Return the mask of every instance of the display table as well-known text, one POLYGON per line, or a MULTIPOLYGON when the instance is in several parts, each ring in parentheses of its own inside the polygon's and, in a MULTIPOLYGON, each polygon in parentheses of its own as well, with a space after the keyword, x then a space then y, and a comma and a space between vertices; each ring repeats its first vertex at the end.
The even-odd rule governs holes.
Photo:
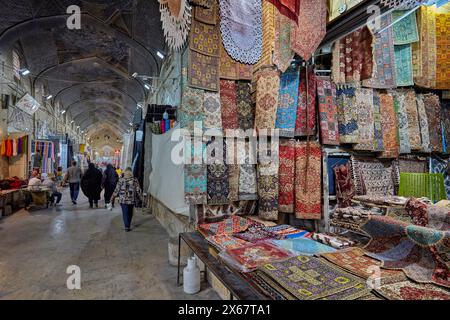
POLYGON ((1 190, 0 193, 0 216, 5 216, 11 214, 15 211, 16 211, 22 207, 21 204, 23 203, 22 198, 22 191, 19 189, 14 189, 10 190, 1 190), (6 210, 6 206, 10 206, 10 209, 6 210))
POLYGON ((233 271, 228 268, 209 252, 210 246, 202 236, 197 232, 191 232, 189 233, 181 233, 179 236, 178 261, 177 284, 180 285, 180 271, 181 241, 184 241, 186 244, 205 265, 205 279, 208 270, 225 286, 230 293, 230 300, 234 300, 234 297, 240 300, 267 300, 267 298, 249 285, 239 273, 233 271))

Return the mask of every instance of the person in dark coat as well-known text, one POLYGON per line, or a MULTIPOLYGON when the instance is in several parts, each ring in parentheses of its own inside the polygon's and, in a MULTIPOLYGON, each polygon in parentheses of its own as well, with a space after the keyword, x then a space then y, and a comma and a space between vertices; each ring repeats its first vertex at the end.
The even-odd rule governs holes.
POLYGON ((81 186, 82 190, 85 195, 89 200, 90 208, 93 208, 94 203, 98 209, 98 201, 100 200, 100 196, 102 189, 102 173, 97 169, 93 163, 89 163, 88 170, 84 174, 81 181, 81 186))
MULTIPOLYGON (((108 164, 106 169, 103 174, 102 186, 105 191, 104 195, 105 203, 105 208, 111 202, 111 198, 116 187, 119 177, 116 171, 112 165, 108 164)), ((114 206, 114 201, 112 204, 113 208, 114 206)))

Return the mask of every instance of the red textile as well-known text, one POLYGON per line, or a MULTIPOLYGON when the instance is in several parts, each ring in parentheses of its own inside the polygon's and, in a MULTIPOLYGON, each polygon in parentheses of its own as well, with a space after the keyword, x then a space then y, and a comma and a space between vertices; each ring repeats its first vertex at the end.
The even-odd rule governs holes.
POLYGON ((12 157, 13 155, 13 140, 9 139, 7 140, 6 141, 6 156, 8 157, 12 157))
POLYGON ((283 213, 294 213, 294 202, 295 192, 294 188, 295 180, 295 141, 291 140, 287 141, 281 141, 279 149, 279 159, 280 157, 279 166, 279 211, 283 213))
POLYGON ((306 83, 306 71, 307 70, 303 69, 300 77, 299 94, 299 99, 297 111, 297 116, 295 132, 295 136, 301 136, 312 135, 315 133, 316 125, 315 126, 316 120, 316 80, 314 72, 309 71, 308 80, 308 86, 306 83))
POLYGON ((237 90, 235 81, 225 80, 220 80, 220 94, 222 114, 222 126, 224 130, 229 129, 239 129, 238 115, 237 108, 237 90))
POLYGON ((300 6, 300 0, 267 0, 271 3, 276 6, 276 7, 281 14, 284 15, 295 22, 297 25, 298 21, 298 18, 300 6))

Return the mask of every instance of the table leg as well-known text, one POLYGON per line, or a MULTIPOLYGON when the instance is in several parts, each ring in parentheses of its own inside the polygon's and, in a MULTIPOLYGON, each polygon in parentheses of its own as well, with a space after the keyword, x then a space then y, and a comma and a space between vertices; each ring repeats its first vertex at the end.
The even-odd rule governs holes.
POLYGON ((180 267, 181 251, 181 235, 179 235, 178 247, 178 251, 177 272, 177 286, 180 286, 180 267))

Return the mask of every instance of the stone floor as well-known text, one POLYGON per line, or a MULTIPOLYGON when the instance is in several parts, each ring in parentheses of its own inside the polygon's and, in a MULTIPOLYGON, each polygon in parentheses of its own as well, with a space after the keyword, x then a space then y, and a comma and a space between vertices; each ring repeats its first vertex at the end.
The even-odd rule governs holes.
POLYGON ((178 299, 219 299, 218 295, 209 287, 203 289, 199 294, 192 296, 184 294, 182 287, 177 287, 176 282, 177 269, 168 264, 168 235, 154 217, 137 212, 134 221, 134 230, 129 233, 123 231, 121 213, 118 208, 111 212, 102 208, 90 210, 86 198, 81 194, 78 206, 74 206, 67 201, 69 197, 65 193, 63 202, 60 207, 28 212, 24 210, 0 220, 0 299, 178 299), (70 265, 80 266, 81 272, 81 290, 68 290, 66 283, 69 276, 66 271, 70 265))

